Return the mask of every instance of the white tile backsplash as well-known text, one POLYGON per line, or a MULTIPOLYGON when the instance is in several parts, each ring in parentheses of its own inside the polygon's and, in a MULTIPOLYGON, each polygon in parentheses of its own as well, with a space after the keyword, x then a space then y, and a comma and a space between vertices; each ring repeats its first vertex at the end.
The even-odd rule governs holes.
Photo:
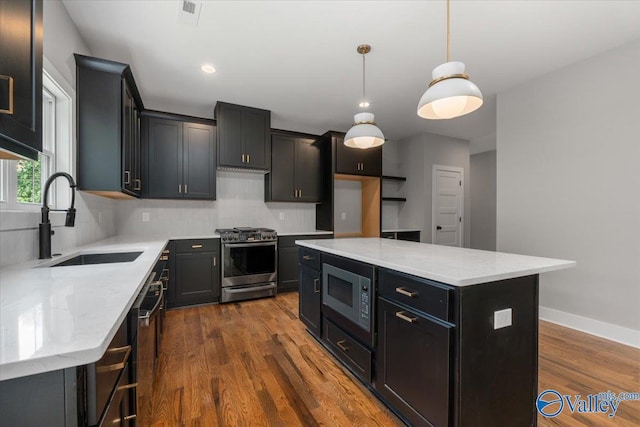
POLYGON ((218 228, 227 228, 237 226, 249 226, 273 228, 280 232, 306 232, 315 230, 315 205, 304 203, 264 203, 264 175, 258 174, 223 171, 217 171, 217 201, 167 200, 117 200, 116 216, 117 234, 122 235, 168 238, 178 236, 197 236, 210 235, 218 228), (145 212, 149 213, 149 222, 143 222, 141 216, 145 212), (280 214, 285 218, 280 220, 280 214))

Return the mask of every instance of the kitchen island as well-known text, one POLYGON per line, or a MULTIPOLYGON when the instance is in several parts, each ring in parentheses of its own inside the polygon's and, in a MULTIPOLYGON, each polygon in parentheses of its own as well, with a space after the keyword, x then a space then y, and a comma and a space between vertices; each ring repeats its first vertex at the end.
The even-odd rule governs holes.
POLYGON ((295 242, 300 246, 300 317, 312 334, 366 386, 409 425, 421 426, 514 425, 536 425, 538 330, 538 274, 573 267, 576 262, 570 261, 375 238, 312 240, 295 242))

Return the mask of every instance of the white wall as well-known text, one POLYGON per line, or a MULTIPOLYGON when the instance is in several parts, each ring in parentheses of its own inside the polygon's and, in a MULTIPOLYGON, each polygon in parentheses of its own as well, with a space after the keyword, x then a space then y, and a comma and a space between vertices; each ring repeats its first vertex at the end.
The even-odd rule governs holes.
POLYGON ((471 155, 470 160, 470 198, 471 202, 470 209, 470 248, 496 251, 496 151, 493 150, 471 155))
MULTIPOLYGON (((43 22, 43 38, 44 68, 72 98, 72 102, 75 106, 75 62, 72 53, 90 54, 89 50, 79 34, 62 3, 58 0, 49 0, 44 2, 43 22)), ((77 192, 76 199, 77 216, 75 228, 64 228, 64 214, 52 213, 51 218, 55 234, 52 238, 52 252, 56 253, 68 248, 85 244, 111 236, 116 233, 115 220, 115 202, 111 200, 77 192)), ((9 211, 0 203, 0 266, 18 263, 37 258, 38 254, 38 225, 40 221, 39 212, 25 212, 9 211)), ((74 133, 72 146, 75 146, 75 122, 72 127, 74 133)), ((8 166, 12 168, 16 162, 10 161, 8 166)), ((75 112, 71 115, 75 121, 75 112)), ((75 176, 73 168, 70 172, 75 176)), ((75 160, 70 163, 75 166, 75 160)), ((67 184, 63 183, 62 188, 67 184)))
POLYGON ((117 214, 116 221, 118 234, 122 235, 158 238, 201 236, 213 234, 216 228, 225 228, 241 226, 248 226, 273 228, 280 232, 302 232, 315 230, 315 205, 307 203, 264 203, 264 175, 259 174, 217 171, 217 201, 161 200, 121 200, 117 202, 117 214), (150 220, 146 222, 141 221, 143 212, 149 213, 150 220), (281 221, 280 214, 285 217, 281 221))
POLYGON ((432 211, 431 207, 432 189, 432 168, 433 164, 448 166, 456 166, 464 169, 464 234, 464 247, 470 247, 470 215, 469 168, 470 164, 469 141, 433 134, 421 134, 398 141, 398 151, 399 169, 403 175, 407 177, 407 182, 404 184, 407 200, 399 209, 399 228, 415 228, 421 230, 421 242, 432 243, 432 211))
POLYGON ((640 87, 637 80, 640 67, 640 40, 549 74, 498 95, 497 136, 497 248, 502 251, 577 260, 577 268, 540 275, 540 305, 548 308, 640 332, 640 87))

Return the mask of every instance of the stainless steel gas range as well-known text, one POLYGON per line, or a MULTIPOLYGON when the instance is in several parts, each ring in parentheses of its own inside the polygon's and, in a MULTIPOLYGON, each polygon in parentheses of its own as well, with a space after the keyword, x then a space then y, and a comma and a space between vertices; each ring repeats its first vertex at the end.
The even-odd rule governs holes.
POLYGON ((275 296, 277 287, 277 234, 275 230, 263 228, 238 227, 231 229, 217 229, 216 232, 220 234, 222 250, 221 261, 222 281, 221 303, 264 297, 275 296))

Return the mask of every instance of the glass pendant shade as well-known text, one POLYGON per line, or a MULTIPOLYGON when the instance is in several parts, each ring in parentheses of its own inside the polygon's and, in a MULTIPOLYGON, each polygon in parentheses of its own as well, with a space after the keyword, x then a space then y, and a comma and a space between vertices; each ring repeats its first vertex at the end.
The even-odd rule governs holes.
POLYGON ((344 143, 348 147, 364 149, 370 148, 382 145, 384 142, 384 136, 380 129, 375 125, 374 118, 375 118, 374 114, 366 112, 355 114, 354 119, 354 124, 345 136, 344 143))
POLYGON ((417 114, 421 117, 427 119, 449 119, 465 115, 478 109, 483 103, 483 97, 479 88, 465 76, 465 64, 461 62, 447 62, 435 68, 432 74, 433 81, 418 103, 417 114))

